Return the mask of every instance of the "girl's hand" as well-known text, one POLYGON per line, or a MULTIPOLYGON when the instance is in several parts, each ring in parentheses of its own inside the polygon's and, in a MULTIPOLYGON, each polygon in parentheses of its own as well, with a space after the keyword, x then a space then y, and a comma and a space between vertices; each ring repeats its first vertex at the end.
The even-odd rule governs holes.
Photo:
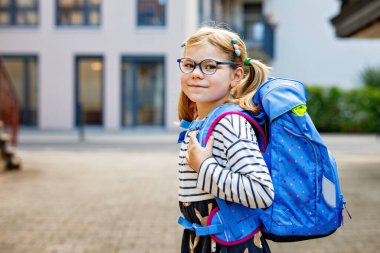
POLYGON ((190 141, 189 139, 187 158, 189 165, 194 171, 199 172, 200 167, 203 162, 203 161, 212 156, 212 151, 214 140, 213 136, 210 136, 205 148, 202 147, 196 138, 198 131, 193 131, 189 134, 190 136, 190 141))

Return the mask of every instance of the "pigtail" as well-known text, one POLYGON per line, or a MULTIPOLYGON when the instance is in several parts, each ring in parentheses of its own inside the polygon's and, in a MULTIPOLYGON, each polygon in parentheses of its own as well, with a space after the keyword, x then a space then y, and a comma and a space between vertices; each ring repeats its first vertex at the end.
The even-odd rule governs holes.
POLYGON ((262 84, 267 80, 270 68, 258 60, 251 59, 243 64, 249 68, 249 70, 245 77, 232 91, 233 98, 231 102, 239 104, 243 109, 251 111, 257 113, 259 109, 254 105, 252 100, 255 93, 261 84, 262 84))

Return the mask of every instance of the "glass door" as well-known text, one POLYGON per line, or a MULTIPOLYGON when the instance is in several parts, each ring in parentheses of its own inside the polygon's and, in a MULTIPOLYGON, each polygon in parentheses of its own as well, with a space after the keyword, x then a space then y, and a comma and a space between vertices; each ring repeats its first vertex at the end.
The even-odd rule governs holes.
POLYGON ((122 62, 122 122, 123 126, 162 126, 164 123, 164 57, 123 57, 122 62))
POLYGON ((0 59, 3 63, 3 65, 11 81, 16 94, 20 109, 20 124, 26 126, 37 126, 38 108, 38 93, 37 80, 38 64, 36 56, 0 56, 0 59))
POLYGON ((81 56, 76 57, 76 126, 85 125, 103 125, 103 104, 102 100, 103 86, 103 57, 81 56))

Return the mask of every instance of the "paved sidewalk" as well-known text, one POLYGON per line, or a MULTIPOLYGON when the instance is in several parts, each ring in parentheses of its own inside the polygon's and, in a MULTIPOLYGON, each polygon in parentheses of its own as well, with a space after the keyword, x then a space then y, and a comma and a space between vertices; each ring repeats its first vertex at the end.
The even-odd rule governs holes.
MULTIPOLYGON (((45 140, 38 142, 30 136, 22 140, 18 151, 24 161, 24 167, 21 171, 0 174, 0 253, 85 253, 135 253, 175 253, 179 252, 180 227, 175 224, 179 214, 176 197, 177 189, 177 146, 172 142, 177 137, 173 134, 147 136, 143 133, 128 133, 122 136, 117 134, 111 136, 89 135, 86 142, 78 142, 74 138, 69 140, 58 133, 56 137, 46 136, 45 140)), ((371 135, 350 136, 346 135, 325 135, 324 138, 335 155, 338 162, 342 189, 348 202, 348 208, 354 220, 345 219, 345 226, 333 235, 327 238, 291 244, 280 244, 270 243, 273 253, 301 252, 320 253, 331 252, 354 253, 359 252, 374 253, 380 250, 380 218, 378 214, 380 207, 380 141, 371 135)))

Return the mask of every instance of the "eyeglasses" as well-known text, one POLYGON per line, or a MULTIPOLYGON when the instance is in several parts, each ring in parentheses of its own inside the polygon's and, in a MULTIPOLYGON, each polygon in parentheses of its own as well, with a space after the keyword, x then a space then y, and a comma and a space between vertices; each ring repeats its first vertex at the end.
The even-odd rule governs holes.
POLYGON ((217 66, 220 65, 228 65, 233 66, 237 64, 233 62, 222 62, 211 59, 206 59, 198 63, 196 63, 193 59, 189 58, 180 58, 182 59, 177 59, 178 64, 179 62, 179 67, 182 72, 187 74, 188 73, 192 73, 195 69, 198 65, 199 66, 202 73, 207 75, 211 75, 215 73, 217 70, 217 66))

